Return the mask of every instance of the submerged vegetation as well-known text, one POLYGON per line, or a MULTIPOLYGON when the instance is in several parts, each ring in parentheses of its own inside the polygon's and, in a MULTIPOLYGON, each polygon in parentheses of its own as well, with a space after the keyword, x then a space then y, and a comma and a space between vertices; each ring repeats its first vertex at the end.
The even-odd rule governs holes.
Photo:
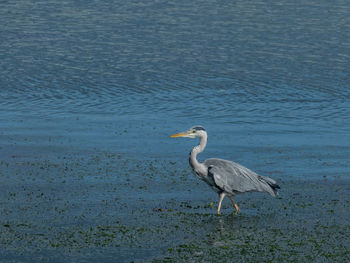
POLYGON ((243 261, 248 262, 315 261, 349 262, 350 225, 348 219, 350 215, 350 181, 339 179, 317 181, 283 180, 282 174, 278 179, 283 190, 277 199, 258 193, 236 197, 242 211, 236 216, 229 202, 223 204, 223 216, 217 216, 215 212, 217 196, 193 176, 187 168, 173 162, 151 160, 145 161, 126 159, 119 155, 106 153, 80 159, 73 157, 58 158, 54 161, 42 160, 18 160, 14 158, 7 162, 0 162, 1 169, 0 178, 1 185, 0 232, 1 255, 4 261, 22 260, 35 261, 46 257, 50 261, 61 259, 72 259, 76 261, 97 260, 112 261, 117 257, 121 262, 142 261, 168 262, 183 261, 243 261))

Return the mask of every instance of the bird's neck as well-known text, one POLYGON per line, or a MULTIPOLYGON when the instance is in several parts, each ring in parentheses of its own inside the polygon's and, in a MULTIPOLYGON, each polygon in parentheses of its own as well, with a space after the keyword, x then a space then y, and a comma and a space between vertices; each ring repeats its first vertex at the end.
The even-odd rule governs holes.
POLYGON ((197 173, 206 174, 206 170, 204 165, 197 160, 197 155, 202 152, 205 148, 207 143, 207 135, 200 137, 200 141, 199 145, 195 146, 190 153, 190 155, 189 162, 193 170, 197 173))

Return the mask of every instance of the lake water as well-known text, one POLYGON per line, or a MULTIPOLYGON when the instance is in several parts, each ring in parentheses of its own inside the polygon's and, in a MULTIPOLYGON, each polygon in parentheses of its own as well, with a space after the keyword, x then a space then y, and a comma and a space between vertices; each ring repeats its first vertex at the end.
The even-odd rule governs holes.
MULTIPOLYGON (((53 162, 67 158, 73 163, 85 158, 91 158, 112 155, 132 163, 175 162, 171 169, 184 171, 191 175, 187 160, 190 149, 197 142, 189 139, 170 139, 169 135, 197 125, 204 125, 209 135, 208 147, 200 158, 219 157, 236 161, 259 173, 281 180, 295 179, 318 180, 326 178, 335 179, 350 179, 350 5, 346 0, 322 1, 220 1, 91 1, 27 1, 1 1, 0 6, 0 156, 3 163, 53 162)), ((113 172, 122 174, 130 173, 132 165, 125 165, 113 172)), ((2 171, 3 175, 15 170, 20 174, 27 170, 14 166, 13 170, 2 171)), ((154 183, 163 184, 172 182, 164 178, 154 183)), ((193 177, 188 184, 195 184, 197 179, 193 177)), ((5 188, 9 179, 2 179, 5 188)), ((85 170, 89 170, 89 164, 84 162, 85 170)))

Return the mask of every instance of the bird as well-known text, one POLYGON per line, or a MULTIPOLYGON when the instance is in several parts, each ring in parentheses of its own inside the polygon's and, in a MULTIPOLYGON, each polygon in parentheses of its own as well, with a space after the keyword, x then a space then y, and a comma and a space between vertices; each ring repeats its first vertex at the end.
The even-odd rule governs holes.
POLYGON ((172 138, 178 137, 199 138, 200 140, 199 144, 192 149, 189 156, 189 163, 195 175, 208 184, 219 196, 219 200, 217 208, 217 214, 220 215, 221 205, 223 200, 227 195, 230 199, 235 209, 235 214, 239 213, 239 208, 233 198, 235 195, 247 192, 266 192, 274 197, 278 194, 277 190, 281 188, 276 182, 276 181, 266 176, 262 176, 239 164, 232 161, 224 160, 225 159, 211 158, 206 160, 202 163, 197 160, 197 155, 202 152, 203 152, 206 146, 208 137, 206 131, 203 127, 198 125, 191 128, 187 131, 171 135, 172 138))

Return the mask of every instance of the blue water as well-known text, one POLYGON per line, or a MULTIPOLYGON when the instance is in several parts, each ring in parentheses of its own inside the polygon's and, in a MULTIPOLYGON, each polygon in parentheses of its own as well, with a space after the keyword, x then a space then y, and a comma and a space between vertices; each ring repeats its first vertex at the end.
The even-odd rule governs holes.
POLYGON ((168 135, 199 124, 205 126, 209 134, 208 148, 202 157, 219 157, 234 160, 264 174, 275 172, 282 177, 321 178, 325 176, 341 176, 349 178, 350 151, 350 21, 348 1, 232 1, 49 1, 1 1, 0 6, 0 121, 0 155, 3 160, 14 158, 51 158, 68 155, 80 156, 87 153, 110 152, 130 158, 149 160, 158 159, 175 160, 187 168, 187 154, 195 141, 170 139, 168 135))
POLYGON ((287 260, 313 258, 347 262, 348 220, 350 165, 350 6, 348 0, 310 0, 306 1, 270 0, 178 0, 112 1, 80 0, 1 0, 0 5, 0 190, 0 261, 13 262, 85 262, 146 261, 179 249, 194 248, 192 240, 204 247, 196 252, 214 253, 208 261, 232 254, 241 259, 248 252, 269 261, 280 253, 287 260), (217 195, 192 175, 188 163, 188 153, 197 142, 191 139, 169 138, 170 134, 188 129, 195 125, 204 125, 209 135, 208 145, 200 159, 215 157, 229 159, 244 165, 258 173, 275 179, 281 187, 280 196, 275 199, 267 195, 249 194, 236 197, 242 212, 237 216, 229 216, 233 209, 228 199, 223 206, 223 218, 215 216, 217 195))

